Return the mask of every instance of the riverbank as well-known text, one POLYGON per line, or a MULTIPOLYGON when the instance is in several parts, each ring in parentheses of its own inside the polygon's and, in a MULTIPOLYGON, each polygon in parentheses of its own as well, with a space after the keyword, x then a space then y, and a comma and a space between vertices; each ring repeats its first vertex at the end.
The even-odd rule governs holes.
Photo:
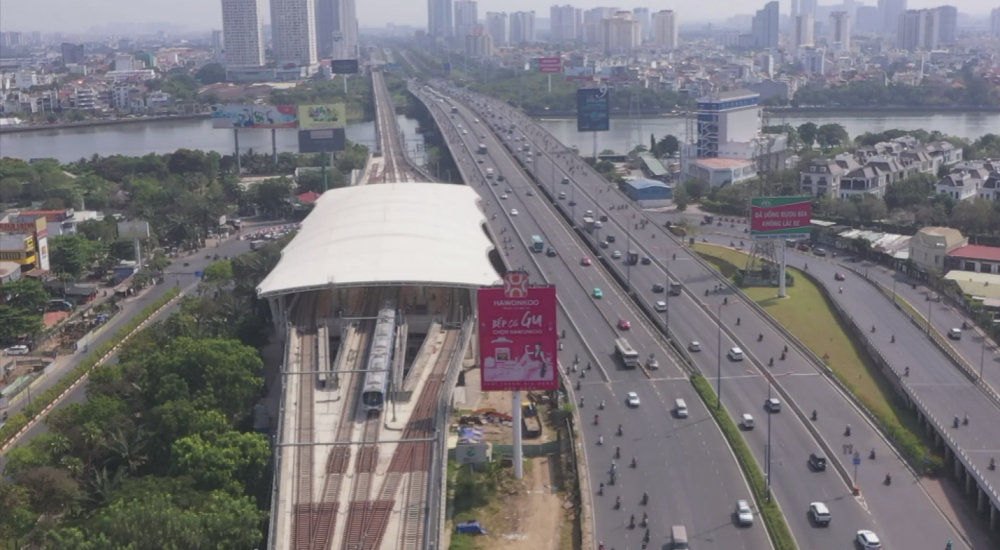
POLYGON ((46 131, 51 130, 71 129, 91 127, 167 121, 176 121, 202 119, 209 118, 212 113, 200 113, 197 114, 124 118, 109 120, 92 120, 52 124, 30 125, 21 125, 10 127, 0 127, 0 134, 9 134, 46 131))
MULTIPOLYGON (((932 107, 882 106, 817 106, 813 107, 765 107, 764 111, 773 115, 792 115, 799 114, 848 113, 867 114, 896 113, 951 114, 1000 113, 1000 106, 995 107, 941 106, 932 107)), ((643 112, 639 114, 623 114, 613 111, 611 117, 620 119, 677 118, 685 117, 687 113, 680 111, 643 112)), ((557 110, 525 111, 528 116, 538 119, 576 119, 576 111, 571 109, 557 110)))

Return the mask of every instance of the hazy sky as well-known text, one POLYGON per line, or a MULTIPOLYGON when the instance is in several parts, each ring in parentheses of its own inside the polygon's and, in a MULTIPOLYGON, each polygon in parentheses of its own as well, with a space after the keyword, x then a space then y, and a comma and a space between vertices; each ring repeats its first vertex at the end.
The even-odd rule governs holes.
MULTIPOLYGON (((0 0, 0 29, 9 30, 54 32, 82 32, 92 27, 113 24, 144 23, 154 22, 181 25, 191 30, 221 28, 221 9, 219 0, 0 0)), ((739 13, 751 13, 763 5, 766 0, 721 0, 693 3, 670 0, 631 0, 618 6, 628 9, 645 6, 655 9, 673 9, 678 11, 683 21, 716 19, 739 13)), ((390 23, 426 26, 427 0, 356 0, 357 14, 362 27, 380 27, 390 23)), ((541 2, 530 0, 480 0, 478 9, 481 19, 486 11, 502 11, 537 10, 539 17, 548 17, 548 7, 556 1, 541 2)), ((985 14, 997 4, 997 0, 909 0, 909 8, 933 7, 944 4, 954 5, 964 12, 985 14)), ((607 0, 558 0, 559 4, 570 4, 580 8, 617 5, 607 0)), ((789 13, 791 0, 780 0, 782 13, 789 13)), ((833 0, 820 0, 820 4, 838 4, 833 0)), ((867 0, 864 4, 875 5, 878 0, 867 0)), ((270 4, 265 0, 265 15, 270 4)))

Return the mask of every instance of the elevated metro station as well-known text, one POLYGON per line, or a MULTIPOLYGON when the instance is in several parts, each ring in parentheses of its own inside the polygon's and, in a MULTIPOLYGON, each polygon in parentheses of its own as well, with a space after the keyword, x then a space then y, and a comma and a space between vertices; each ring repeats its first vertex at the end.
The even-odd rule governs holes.
POLYGON ((439 529, 446 440, 439 416, 462 369, 477 365, 475 310, 476 289, 498 283, 506 270, 474 190, 464 186, 429 183, 392 183, 339 189, 325 192, 285 250, 277 266, 258 287, 258 295, 268 300, 277 332, 285 339, 285 358, 282 373, 269 548, 279 550, 333 549, 376 550, 424 548, 439 529))

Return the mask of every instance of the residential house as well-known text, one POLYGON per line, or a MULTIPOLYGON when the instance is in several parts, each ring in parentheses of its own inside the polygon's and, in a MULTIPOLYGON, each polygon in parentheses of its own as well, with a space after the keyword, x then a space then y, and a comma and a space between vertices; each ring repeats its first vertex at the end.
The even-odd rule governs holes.
POLYGON ((1000 201, 1000 173, 993 173, 984 183, 980 188, 979 192, 979 196, 986 199, 994 201, 1000 201))
POLYGON ((908 176, 912 171, 895 158, 889 157, 871 157, 864 166, 859 167, 841 176, 839 192, 836 197, 842 200, 848 200, 855 195, 872 195, 882 199, 890 185, 908 176))
POLYGON ((802 191, 814 197, 840 197, 841 178, 851 171, 860 168, 860 164, 850 155, 843 154, 831 159, 815 159, 811 161, 806 171, 800 173, 800 186, 802 191))
POLYGON ((992 174, 997 174, 995 163, 985 162, 987 163, 978 162, 976 163, 963 163, 953 168, 951 172, 935 184, 935 193, 948 195, 956 201, 967 200, 982 196, 986 198, 992 198, 995 191, 982 189, 992 174))
POLYGON ((942 274, 946 271, 945 258, 952 252, 968 244, 968 239, 962 235, 960 231, 956 229, 943 227, 926 227, 919 230, 909 241, 910 251, 909 257, 917 268, 925 273, 935 270, 942 274))

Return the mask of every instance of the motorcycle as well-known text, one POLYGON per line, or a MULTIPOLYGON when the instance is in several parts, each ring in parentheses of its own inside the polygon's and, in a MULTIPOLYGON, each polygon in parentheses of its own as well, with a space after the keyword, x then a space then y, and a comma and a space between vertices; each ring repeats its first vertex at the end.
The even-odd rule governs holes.
POLYGON ((814 421, 816 421, 818 416, 816 410, 813 410, 811 415, 811 419, 814 421))
POLYGON ((615 508, 616 510, 621 508, 621 498, 619 495, 616 499, 615 508))
POLYGON ((620 447, 616 446, 615 449, 615 457, 616 459, 620 459, 620 447))
POLYGON ((633 457, 631 461, 631 467, 633 468, 637 468, 637 461, 635 457, 633 457))
POLYGON ((876 332, 876 327, 874 324, 871 329, 871 332, 874 333, 876 332))
POLYGON ((758 336, 757 341, 760 342, 763 340, 763 335, 761 332, 758 336))
POLYGON ((603 399, 599 404, 599 410, 603 410, 605 406, 605 403, 603 399))
POLYGON ((629 528, 632 529, 635 527, 635 518, 634 514, 632 515, 631 515, 629 523, 629 528))
POLYGON ((995 458, 991 458, 989 462, 988 469, 992 471, 992 470, 996 470, 996 462, 995 458))
POLYGON ((848 436, 852 435, 851 434, 851 426, 849 425, 848 424, 845 431, 845 435, 848 436))
POLYGON ((874 448, 870 451, 869 459, 870 457, 870 460, 874 460, 876 455, 876 452, 874 448))
POLYGON ((648 502, 648 492, 646 492, 644 491, 641 501, 642 506, 643 505, 646 505, 648 502))
POLYGON ((623 434, 623 429, 621 424, 620 423, 618 427, 617 434, 618 436, 622 436, 623 434))
POLYGON ((884 482, 886 486, 891 485, 892 477, 891 478, 891 473, 887 473, 884 482))

